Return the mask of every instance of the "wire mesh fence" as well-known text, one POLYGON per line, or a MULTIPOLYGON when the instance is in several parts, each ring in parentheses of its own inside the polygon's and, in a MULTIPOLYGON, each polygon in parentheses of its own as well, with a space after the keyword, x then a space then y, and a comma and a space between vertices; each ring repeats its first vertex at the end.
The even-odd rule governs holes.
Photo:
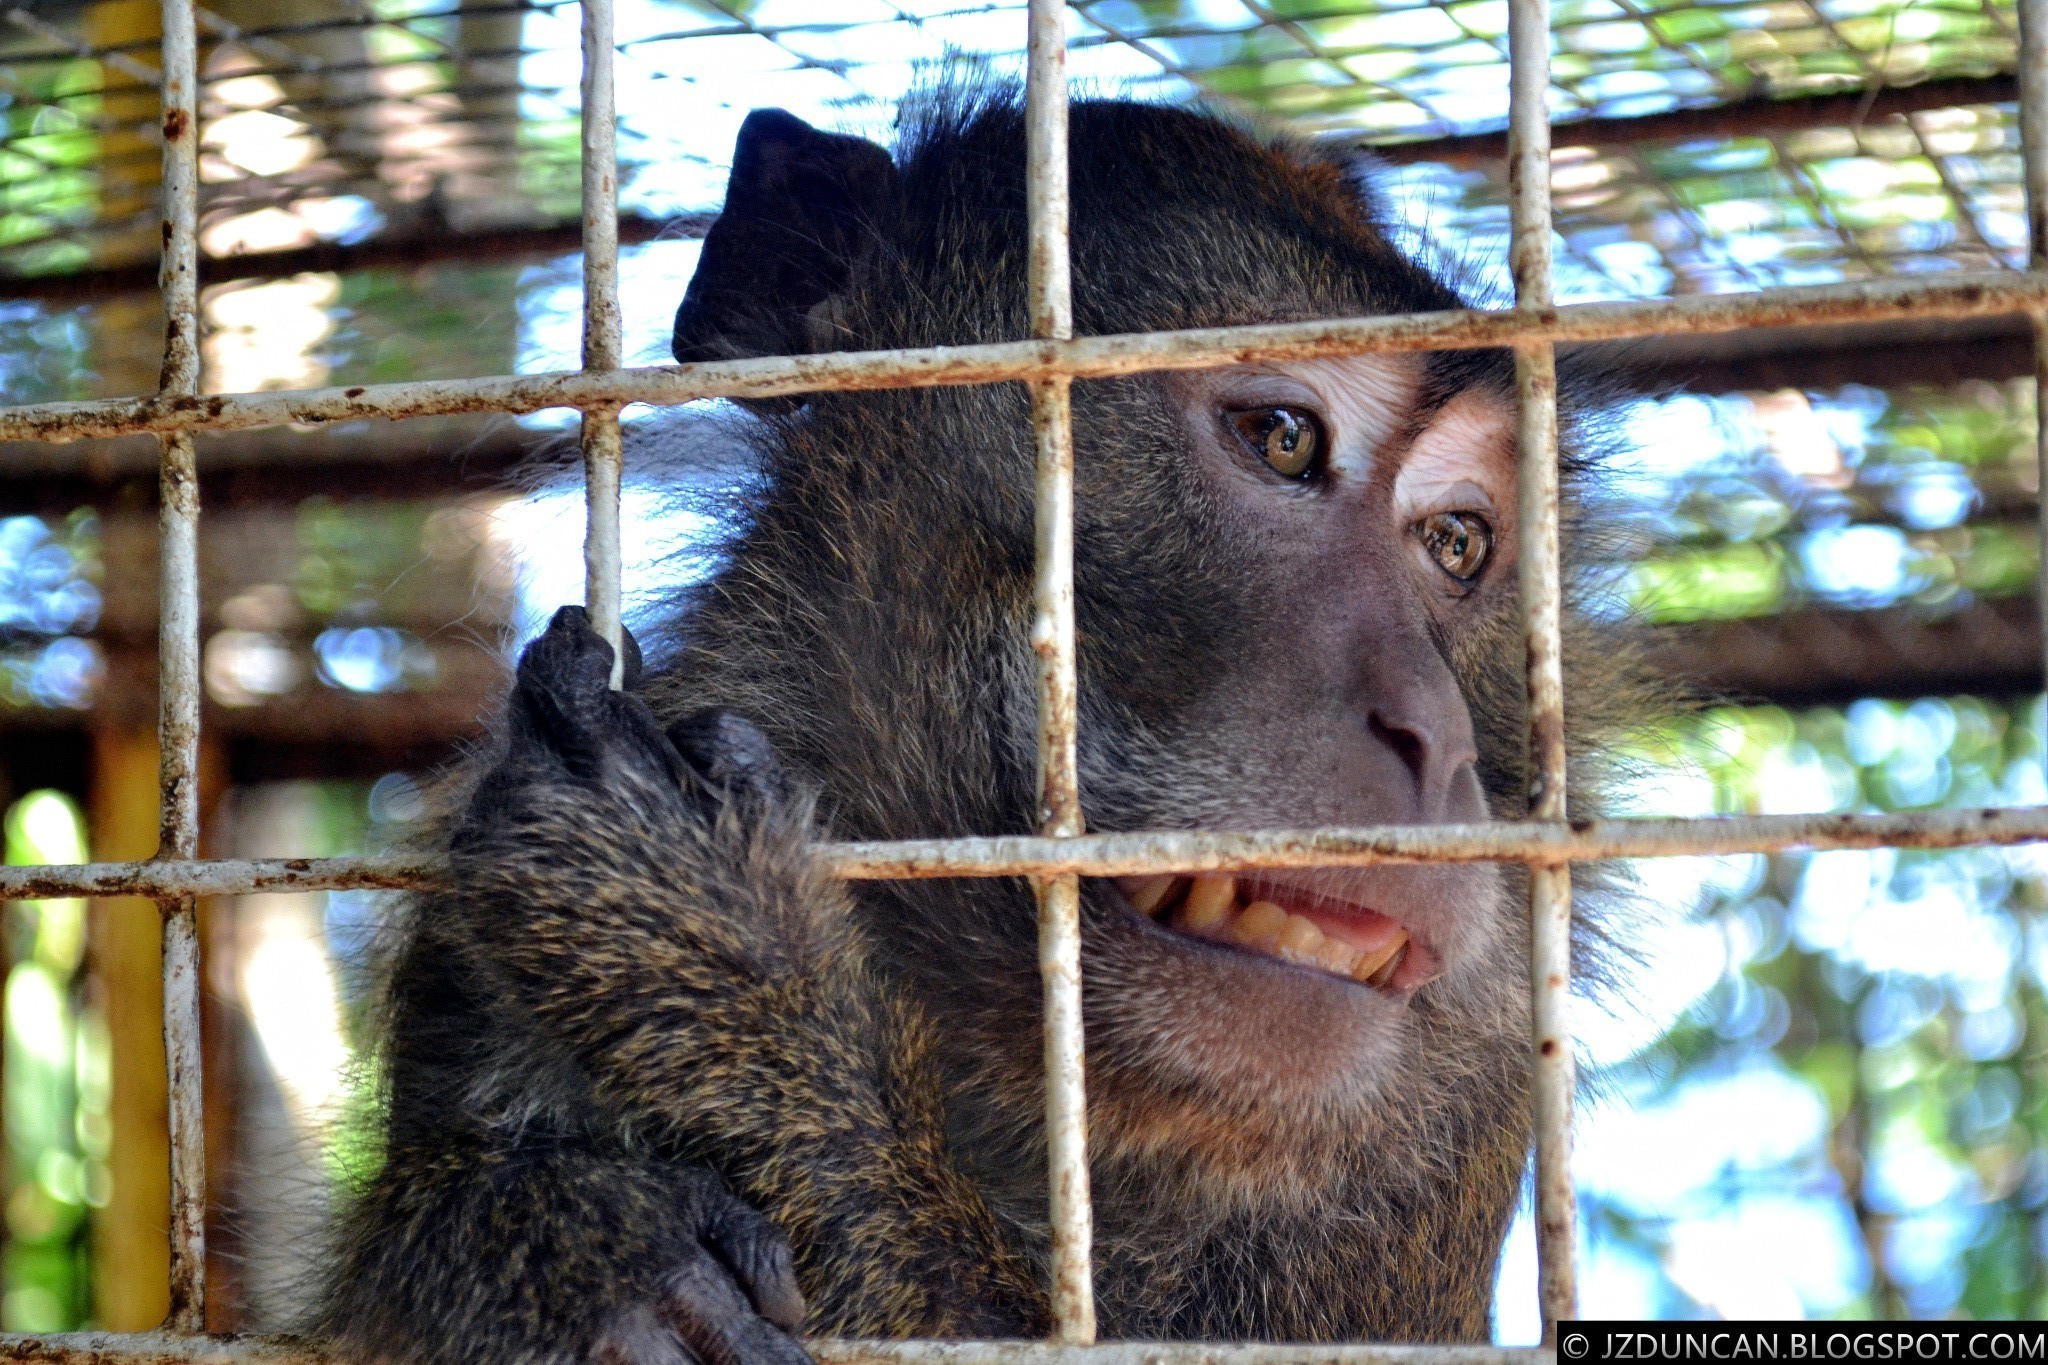
MULTIPOLYGON (((1555 343, 1566 341, 1856 320, 2048 313, 2048 0, 2028 0, 2019 13, 2032 250, 2029 271, 1931 280, 1879 280, 1728 297, 1562 307, 1554 305, 1551 17, 1548 0, 1510 0, 1508 19, 1512 308, 1074 340, 1066 224, 1067 8, 1056 0, 1031 0, 1026 19, 1032 341, 622 370, 617 285, 618 166, 612 68, 619 45, 609 0, 583 0, 580 157, 584 276, 584 369, 556 374, 201 398, 198 391, 199 28, 206 15, 187 0, 164 0, 160 64, 109 63, 161 93, 162 291, 167 324, 162 383, 153 397, 0 409, 0 438, 47 440, 152 432, 161 442, 160 848, 150 863, 0 869, 0 897, 148 893, 162 906, 172 1194, 172 1303, 165 1334, 8 1339, 18 1359, 285 1359, 304 1352, 288 1341, 207 1339, 196 895, 432 883, 431 859, 199 861, 198 483, 192 433, 283 423, 572 406, 582 410, 588 513, 586 594, 599 630, 619 640, 621 408, 625 403, 1024 379, 1030 383, 1037 462, 1037 582, 1032 644, 1039 659, 1040 835, 826 847, 822 856, 843 877, 1030 876, 1039 891, 1057 1343, 816 1343, 821 1360, 958 1363, 1089 1360, 1278 1365, 1508 1361, 1531 1353, 1480 1347, 1093 1345, 1078 914, 1078 876, 1463 859, 1524 861, 1530 868, 1532 1047, 1541 1297, 1546 1343, 1574 1312, 1569 925, 1572 862, 1624 856, 1810 848, 1941 847, 2048 839, 2048 808, 1684 821, 1572 821, 1565 806, 1555 343), (1286 832, 1085 834, 1076 771, 1072 381, 1078 378, 1264 359, 1511 346, 1516 362, 1532 818, 1499 824, 1286 832)), ((1308 45, 1312 20, 1282 19, 1246 0, 1261 24, 1308 45)), ((1999 10, 1984 8, 1987 24, 2010 35, 1999 10)))
MULTIPOLYGON (((1561 126, 1677 110, 1735 109, 1766 125, 1784 97, 1844 96, 1848 107, 1833 125, 1660 139, 1561 168, 1557 218, 1570 246, 1559 262, 1560 297, 1635 296, 1918 270, 2023 265, 2024 230, 2012 113, 2017 12, 1996 0, 1936 4, 1823 0, 1654 6, 1575 0, 1554 13, 1550 104, 1561 126)), ((236 21, 200 6, 203 230, 213 255, 373 236, 431 247, 453 233, 567 223, 576 217, 580 102, 563 46, 575 38, 575 8, 563 2, 323 0, 278 22, 236 21)), ((1069 61, 1095 87, 1207 101, 1318 135, 1408 145, 1403 161, 1505 118, 1506 7, 1497 0, 1403 0, 1366 9, 1336 0, 1091 0, 1070 6, 1069 61)), ((724 167, 683 129, 726 118, 736 94, 707 77, 710 66, 743 74, 756 99, 825 109, 870 131, 882 127, 921 59, 1011 63, 1022 51, 1022 5, 893 0, 809 12, 700 0, 693 9, 660 10, 613 36, 631 88, 646 89, 618 119, 625 198, 642 230, 700 231, 688 214, 713 204, 724 167)), ((0 12, 0 273, 30 277, 141 261, 154 255, 156 53, 65 10, 0 12)), ((1506 237, 1506 185, 1447 149, 1424 179, 1440 245, 1506 237)))

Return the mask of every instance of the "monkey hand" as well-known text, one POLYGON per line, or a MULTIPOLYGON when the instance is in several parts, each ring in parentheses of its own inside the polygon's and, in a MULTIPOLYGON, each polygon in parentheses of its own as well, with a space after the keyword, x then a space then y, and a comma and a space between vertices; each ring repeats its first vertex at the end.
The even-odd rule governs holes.
POLYGON ((775 1227, 706 1167, 680 1161, 546 1121, 545 1137, 528 1124, 510 1141, 477 1130, 443 1130, 391 1147, 369 1185, 350 1203, 317 1315, 318 1334, 335 1361, 382 1365, 463 1365, 476 1361, 528 1362, 532 1365, 808 1365, 803 1351, 788 1335, 805 1314, 789 1244, 775 1227))
POLYGON ((809 1358, 790 1336, 803 1320, 806 1305, 798 1288, 790 1246, 778 1227, 736 1196, 716 1174, 702 1167, 680 1166, 673 1170, 679 1188, 669 1263, 645 1297, 615 1314, 590 1356, 595 1365, 808 1365, 809 1358))
POLYGON ((724 1010, 769 983, 786 981, 847 932, 843 891, 809 853, 810 802, 793 792, 769 743, 752 724, 730 711, 703 711, 665 730, 632 691, 641 663, 630 634, 624 637, 626 691, 609 687, 613 652, 589 627, 582 608, 564 607, 521 659, 509 707, 507 748, 497 768, 479 786, 451 842, 451 859, 465 903, 494 922, 464 936, 481 958, 476 965, 550 1016, 610 1027, 629 1004, 640 1006, 641 1029, 670 1043, 725 1024, 724 1010))
MULTIPOLYGON (((512 697, 507 753, 478 791, 452 842, 451 936, 506 1028, 571 1055, 597 1106, 659 1149, 716 1166, 788 1233, 807 1279, 831 1288, 815 1303, 811 1327, 858 1335, 1031 1335, 1045 1323, 1044 1296, 948 1153, 928 1026, 905 995, 876 976, 843 885, 814 858, 810 801, 785 778, 769 743, 753 725, 729 711, 703 711, 665 730, 636 695, 610 688, 612 650, 590 630, 581 609, 565 608, 523 655, 512 697)), ((625 673, 629 689, 639 663, 628 636, 625 673)))

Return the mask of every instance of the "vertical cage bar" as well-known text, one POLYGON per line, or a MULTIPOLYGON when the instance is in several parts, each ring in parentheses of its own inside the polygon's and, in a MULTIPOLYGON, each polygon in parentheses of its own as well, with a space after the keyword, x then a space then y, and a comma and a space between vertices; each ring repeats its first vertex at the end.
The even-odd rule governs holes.
MULTIPOLYGON (((622 366, 621 322, 617 283, 618 249, 613 0, 582 0, 581 166, 584 303, 583 366, 590 370, 612 370, 622 366)), ((592 627, 614 647, 612 687, 621 687, 623 677, 620 513, 623 449, 618 407, 606 405, 582 412, 581 437, 586 483, 586 603, 592 627)))
MULTIPOLYGON (((2048 271, 2048 0, 2020 0, 2018 8, 2019 30, 2020 125, 2029 230, 2028 270, 2048 271)), ((2042 617, 2044 641, 2048 641, 2048 313, 2036 312, 2031 315, 2035 340, 2037 429, 2037 514, 2039 543, 2043 550, 2037 586, 2037 609, 2042 617)))
MULTIPOLYGON (((1062 874, 1033 879, 1039 902, 1039 956, 1045 996, 1046 1116, 1052 1233, 1053 1300, 1058 1340, 1091 1344, 1096 1332, 1090 1263, 1092 1235, 1086 1137, 1078 876, 1062 874)), ((1067 838, 1083 833, 1077 774, 1077 698, 1073 568, 1073 466, 1071 381, 1064 377, 1030 385, 1036 462, 1035 495, 1036 535, 1035 614, 1031 641, 1039 663, 1039 760, 1041 833, 1067 838)), ((1068 149, 1063 0, 1030 0, 1026 90, 1030 308, 1034 337, 1064 339, 1072 336, 1068 184, 1068 149)))
MULTIPOLYGON (((198 855, 199 623, 197 544, 199 497, 193 437, 182 433, 161 438, 159 540, 160 567, 159 710, 160 794, 158 858, 187 860, 198 855)), ((194 897, 164 899, 162 959, 171 1190, 169 1327, 179 1330, 203 1330, 205 1319, 205 1186, 198 943, 194 897)), ((165 394, 196 395, 200 375, 197 255, 197 44, 192 0, 162 0, 163 246, 159 284, 166 317, 165 348, 160 387, 165 394)))
MULTIPOLYGON (((1575 1199, 1571 1174, 1571 1132, 1574 1068, 1568 1016, 1571 873, 1568 863, 1530 865, 1532 1029, 1531 1088, 1535 1146, 1535 1199, 1539 1254, 1539 1293, 1546 1345, 1555 1347, 1558 1321, 1575 1316, 1575 1199)), ((1563 712, 1555 348, 1544 341, 1515 347, 1520 479, 1520 582, 1526 625, 1532 817, 1562 821, 1566 815, 1566 764, 1563 712)), ((1511 94, 1509 148, 1512 227, 1510 258, 1518 308, 1535 312, 1552 308, 1549 88, 1549 0, 1510 0, 1511 94)))

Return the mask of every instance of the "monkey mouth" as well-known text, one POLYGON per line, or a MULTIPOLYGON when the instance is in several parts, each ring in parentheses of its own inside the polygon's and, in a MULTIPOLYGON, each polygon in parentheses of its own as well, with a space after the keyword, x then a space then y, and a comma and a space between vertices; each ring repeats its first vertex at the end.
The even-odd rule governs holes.
POLYGON ((1390 993, 1407 994, 1442 974, 1436 956, 1399 921, 1378 911, 1319 892, 1267 878, 1218 874, 1195 876, 1118 877, 1115 882, 1134 909, 1177 934, 1258 955, 1390 993))

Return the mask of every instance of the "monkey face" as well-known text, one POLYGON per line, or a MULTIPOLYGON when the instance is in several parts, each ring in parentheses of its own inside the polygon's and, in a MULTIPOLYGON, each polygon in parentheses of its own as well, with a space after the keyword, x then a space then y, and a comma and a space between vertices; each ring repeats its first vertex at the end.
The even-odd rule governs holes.
MULTIPOLYGON (((1092 830, 1251 829, 1474 822, 1520 811, 1525 768, 1509 356, 1492 352, 1367 357, 1075 381, 1081 798, 1092 830)), ((1102 1161, 1151 1152, 1237 1191, 1315 1188, 1340 1152, 1375 1181, 1447 1170, 1435 1155, 1382 1164, 1371 1152, 1488 1152, 1518 1166, 1526 990, 1515 869, 1466 864, 1084 883, 1084 982, 1093 1149, 1102 1161)), ((824 395, 768 407, 767 493, 731 576, 714 588, 675 688, 678 703, 722 702, 750 714, 823 789, 838 833, 858 839, 1025 831, 1034 822, 1031 439, 1021 385, 824 395)), ((943 102, 916 119, 896 155, 761 114, 748 121, 728 201, 676 322, 678 359, 1006 340, 1027 334, 1020 111, 999 97, 943 102)), ((1184 111, 1087 101, 1073 107, 1071 180, 1076 332, 1099 335, 1458 307, 1456 290, 1398 253, 1352 162, 1184 111)), ((941 1022, 958 1112, 982 1151, 1019 1143, 1016 1170, 1043 1171, 1028 1151, 1043 1084, 1035 1038, 1040 1001, 1030 889, 1018 882, 863 886, 859 903, 893 972, 941 1022)))
MULTIPOLYGON (((1453 382, 1427 357, 1365 357, 1176 375, 1092 397, 1106 431, 1149 430, 1142 451, 1108 450, 1084 436, 1083 631, 1104 652, 1101 720, 1112 743, 1093 748, 1085 721, 1083 789, 1098 827, 1248 829, 1479 822, 1491 818, 1477 728, 1458 658, 1514 616, 1517 543, 1511 413, 1496 385, 1453 382), (1210 585, 1196 611, 1157 610, 1174 583, 1210 585), (1130 610, 1109 605, 1141 584, 1162 590, 1130 610), (1142 507, 1164 508, 1151 535, 1131 524, 1142 507), (1130 736, 1146 737, 1145 763, 1128 762, 1130 736)), ((1090 884, 1090 1025, 1143 1058, 1132 1071, 1170 1080, 1185 1093, 1304 1108, 1352 1129, 1431 1084, 1445 1019, 1497 1021, 1513 982, 1514 917, 1497 866, 1462 864, 1121 879, 1090 884)))

